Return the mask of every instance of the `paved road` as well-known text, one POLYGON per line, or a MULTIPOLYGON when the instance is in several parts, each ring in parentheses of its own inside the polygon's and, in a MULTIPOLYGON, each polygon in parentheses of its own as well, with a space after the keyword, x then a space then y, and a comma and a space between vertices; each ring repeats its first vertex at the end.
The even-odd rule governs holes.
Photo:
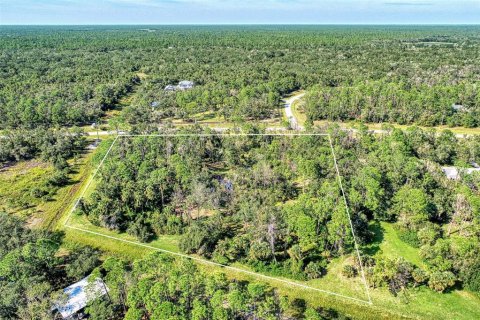
POLYGON ((284 106, 285 114, 290 124, 290 127, 294 130, 304 130, 303 126, 300 125, 293 112, 292 108, 292 104, 296 101, 302 98, 305 94, 306 93, 297 93, 290 97, 284 99, 285 104, 284 106))

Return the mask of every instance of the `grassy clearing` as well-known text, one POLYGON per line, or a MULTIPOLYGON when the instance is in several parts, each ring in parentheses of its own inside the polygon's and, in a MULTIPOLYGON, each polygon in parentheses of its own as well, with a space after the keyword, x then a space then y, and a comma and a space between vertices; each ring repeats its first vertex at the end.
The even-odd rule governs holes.
MULTIPOLYGON (((68 225, 74 227, 80 228, 86 230, 99 233, 108 236, 123 240, 138 242, 135 237, 131 236, 126 233, 110 230, 101 227, 95 226, 89 222, 85 216, 73 214, 69 220, 68 225)), ((154 240, 148 243, 148 245, 159 249, 166 250, 173 252, 181 252, 178 248, 178 244, 179 236, 171 235, 164 235, 166 236, 161 236, 154 240)), ((98 239, 101 236, 97 236, 97 241, 99 240, 103 243, 119 245, 120 241, 114 239, 101 237, 101 239, 98 239)), ((90 235, 88 233, 78 232, 79 233, 90 235)), ((137 248, 141 248, 141 246, 136 246, 137 248)))
MULTIPOLYGON (((480 128, 451 127, 445 126, 426 127, 422 126, 416 126, 424 130, 434 129, 438 131, 449 130, 458 135, 480 135, 480 128)), ((338 124, 341 128, 346 129, 355 129, 358 125, 359 122, 339 122, 324 120, 317 121, 313 121, 316 126, 325 126, 333 124, 338 124)), ((414 125, 401 125, 397 124, 377 123, 365 123, 369 130, 382 130, 386 124, 387 125, 392 126, 399 129, 406 130, 414 125)))
POLYGON ((392 258, 402 257, 407 261, 419 267, 426 267, 419 254, 419 250, 402 241, 398 236, 393 224, 385 222, 375 222, 370 224, 370 230, 374 232, 374 242, 364 247, 367 254, 380 254, 392 258))
MULTIPOLYGON (((480 128, 453 127, 449 127, 445 125, 441 125, 443 126, 427 127, 421 126, 417 126, 425 130, 431 129, 433 128, 439 131, 448 130, 449 130, 456 134, 469 135, 476 135, 480 134, 480 128)), ((384 123, 369 123, 367 124, 366 124, 370 130, 381 130, 383 126, 387 125, 391 125, 390 124, 384 123)), ((393 126, 400 129, 405 130, 413 126, 407 125, 391 124, 393 126)), ((351 124, 346 124, 351 127, 352 127, 356 124, 349 123, 351 124)))
POLYGON ((36 214, 40 215, 43 211, 38 208, 41 205, 45 206, 50 202, 54 202, 54 196, 57 190, 48 186, 48 177, 53 173, 53 167, 49 164, 34 160, 16 163, 0 170, 0 210, 26 217, 36 214), (41 197, 40 193, 47 193, 41 197), (35 194, 37 189, 38 196, 35 194))
POLYGON ((56 222, 63 214, 65 210, 75 199, 79 185, 86 179, 85 165, 92 153, 90 153, 78 159, 69 161, 71 168, 70 181, 66 186, 60 187, 51 186, 48 182, 54 171, 53 166, 36 160, 32 160, 18 163, 10 167, 3 169, 0 173, 0 210, 21 216, 28 219, 28 224, 33 227, 53 228, 56 222))
MULTIPOLYGON (((167 122, 171 122, 174 126, 179 127, 186 127, 191 126, 198 125, 211 128, 232 128, 241 127, 243 123, 241 122, 225 121, 223 117, 215 116, 213 112, 208 112, 195 115, 190 122, 182 119, 178 119, 168 118, 164 120, 167 122)), ((281 119, 279 118, 273 118, 271 119, 259 120, 255 121, 253 120, 249 120, 248 123, 261 127, 278 128, 282 128, 281 119)))

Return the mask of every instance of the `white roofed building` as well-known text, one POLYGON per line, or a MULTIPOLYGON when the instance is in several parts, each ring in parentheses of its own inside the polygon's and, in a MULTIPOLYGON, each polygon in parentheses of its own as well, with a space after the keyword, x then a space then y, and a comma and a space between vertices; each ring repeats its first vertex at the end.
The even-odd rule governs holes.
POLYGON ((173 85, 167 85, 164 89, 164 91, 168 91, 172 92, 170 91, 175 91, 176 89, 177 88, 173 85))
POLYGON ((52 309, 58 311, 64 319, 70 319, 75 314, 87 306, 88 302, 92 301, 108 293, 108 289, 104 283, 101 279, 96 279, 93 283, 89 283, 88 276, 78 282, 71 285, 63 290, 68 300, 57 303, 52 309))
POLYGON ((177 87, 178 87, 179 90, 185 90, 190 89, 194 87, 194 82, 185 80, 184 81, 180 81, 177 87))
POLYGON ((466 174, 471 174, 475 172, 479 172, 480 174, 480 168, 467 168, 447 167, 443 167, 442 170, 445 174, 448 179, 453 180, 460 180, 461 176, 461 173, 466 174))

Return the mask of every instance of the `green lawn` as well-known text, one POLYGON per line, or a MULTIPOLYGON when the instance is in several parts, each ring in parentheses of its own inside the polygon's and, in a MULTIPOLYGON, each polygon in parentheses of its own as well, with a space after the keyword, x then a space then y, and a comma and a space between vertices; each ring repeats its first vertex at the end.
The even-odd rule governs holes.
POLYGON ((419 250, 402 241, 398 236, 393 224, 385 222, 376 222, 370 224, 370 228, 375 234, 373 243, 365 247, 365 251, 370 254, 375 254, 379 252, 386 256, 391 258, 402 257, 409 262, 420 267, 425 266, 419 254, 419 250))

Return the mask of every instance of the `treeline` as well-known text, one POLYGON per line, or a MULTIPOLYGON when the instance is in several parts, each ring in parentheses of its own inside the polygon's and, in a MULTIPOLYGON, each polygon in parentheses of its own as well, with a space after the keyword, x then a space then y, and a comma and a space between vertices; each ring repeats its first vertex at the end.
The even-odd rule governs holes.
POLYGON ((356 120, 375 123, 385 122, 403 124, 415 124, 425 126, 434 126, 441 125, 475 127, 480 126, 480 97, 478 84, 465 83, 454 85, 440 85, 414 84, 407 82, 393 82, 388 79, 377 80, 332 87, 313 87, 306 96, 305 110, 310 121, 327 119, 333 121, 343 121, 356 120))
MULTIPOLYGON (((239 262, 247 264, 258 271, 305 280, 324 277, 332 258, 351 255, 354 241, 339 188, 328 142, 320 137, 198 137, 141 138, 120 139, 100 173, 100 179, 94 193, 80 204, 80 210, 95 224, 115 230, 125 231, 145 242, 163 234, 181 234, 179 246, 185 253, 194 253, 224 264, 239 262)), ((353 226, 359 242, 365 248, 363 257, 370 283, 376 286, 388 285, 395 295, 413 286, 426 285, 437 291, 445 291, 457 284, 474 291, 479 289, 477 256, 480 242, 479 175, 467 175, 458 183, 449 182, 440 168, 442 164, 464 166, 479 159, 480 143, 478 137, 458 141, 450 131, 439 133, 412 128, 404 132, 396 129, 380 137, 373 136, 363 127, 357 136, 334 129, 332 133, 340 171, 344 179, 353 226), (380 221, 392 222, 402 241, 420 250, 423 266, 400 260, 392 260, 379 252, 376 234, 381 233, 380 221), (392 264, 397 270, 390 273, 392 264)), ((354 263, 345 267, 344 276, 360 276, 359 263, 353 258, 354 263)))
POLYGON ((28 160, 38 157, 42 160, 54 164, 55 168, 62 170, 68 167, 67 160, 79 154, 84 150, 85 144, 85 138, 82 130, 78 129, 69 130, 63 129, 52 129, 36 128, 38 129, 6 130, 0 136, 0 165, 10 161, 28 160))
POLYGON ((132 265, 114 258, 109 258, 92 274, 102 278, 110 290, 108 296, 93 302, 86 309, 86 314, 95 319, 190 319, 194 320, 261 319, 306 319, 310 320, 331 319, 349 319, 333 310, 327 309, 316 309, 309 306, 303 300, 297 299, 292 300, 278 294, 276 290, 263 283, 229 280, 221 273, 212 271, 208 272, 202 271, 191 260, 174 258, 165 254, 154 253, 140 260, 136 260, 132 265))

